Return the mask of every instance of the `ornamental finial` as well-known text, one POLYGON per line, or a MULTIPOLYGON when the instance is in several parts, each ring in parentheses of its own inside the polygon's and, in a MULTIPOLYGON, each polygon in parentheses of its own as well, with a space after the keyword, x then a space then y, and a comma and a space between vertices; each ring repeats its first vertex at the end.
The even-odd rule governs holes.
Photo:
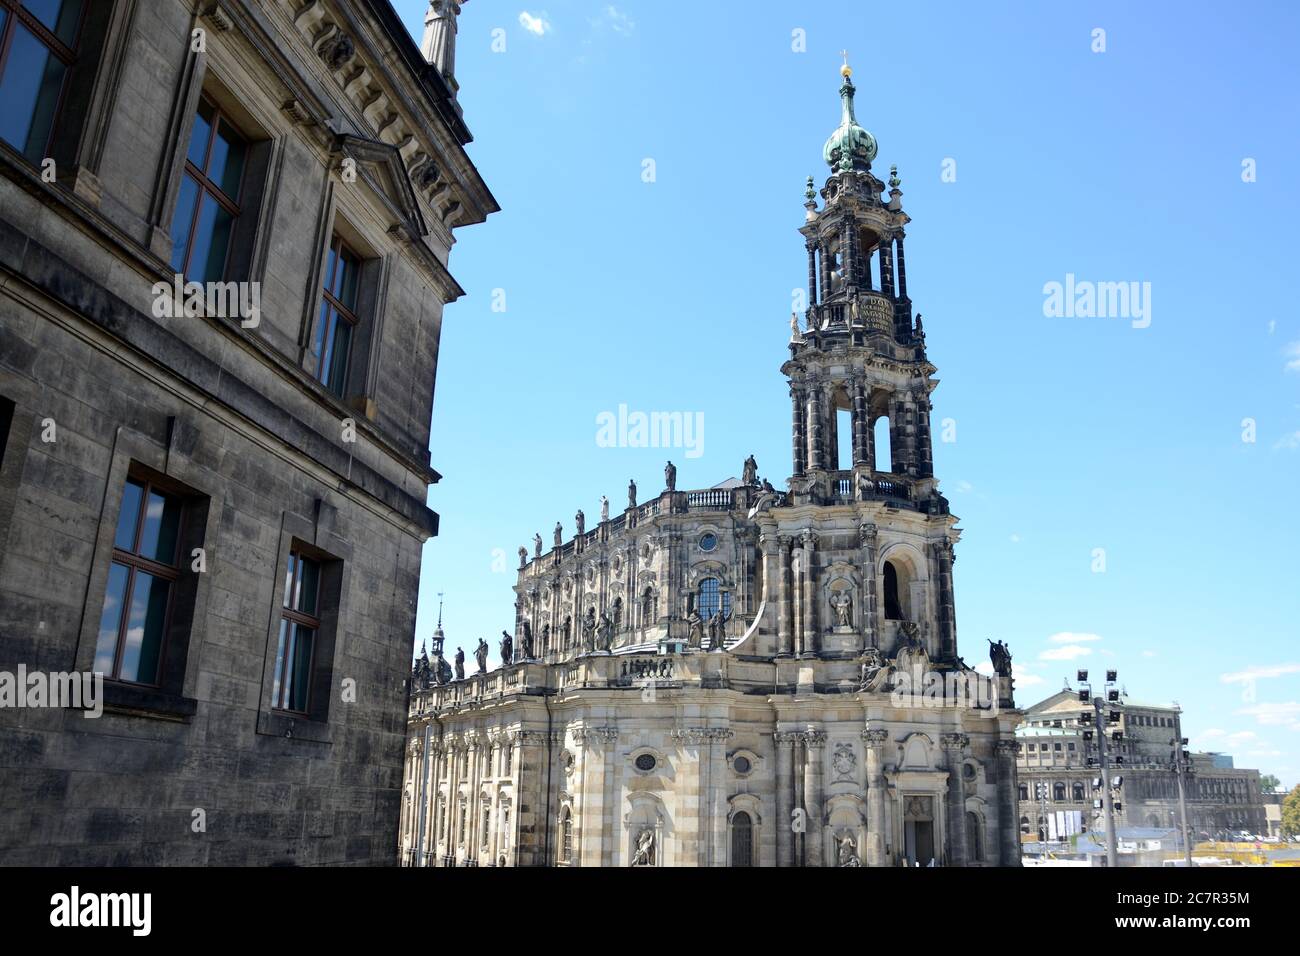
POLYGON ((847 50, 841 50, 840 52, 843 59, 843 64, 840 70, 842 76, 848 79, 852 74, 852 68, 848 65, 847 58, 847 50))

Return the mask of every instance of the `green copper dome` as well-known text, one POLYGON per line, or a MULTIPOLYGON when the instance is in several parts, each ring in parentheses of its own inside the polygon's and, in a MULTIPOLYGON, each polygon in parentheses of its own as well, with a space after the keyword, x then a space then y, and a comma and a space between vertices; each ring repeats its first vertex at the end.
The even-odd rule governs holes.
POLYGON ((827 140, 823 149, 823 158, 833 170, 866 169, 876 157, 878 149, 876 141, 872 134, 856 123, 853 101, 855 88, 851 80, 851 69, 847 65, 840 69, 845 81, 839 92, 842 100, 842 116, 840 125, 827 140))

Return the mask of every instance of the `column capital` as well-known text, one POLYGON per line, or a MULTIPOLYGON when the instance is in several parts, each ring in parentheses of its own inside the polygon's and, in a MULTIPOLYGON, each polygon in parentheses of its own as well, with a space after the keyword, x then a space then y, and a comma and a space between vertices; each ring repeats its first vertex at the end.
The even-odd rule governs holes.
POLYGON ((1020 748, 1018 741, 1014 740, 1003 739, 997 741, 995 745, 995 749, 999 757, 1009 757, 1014 758, 1018 752, 1020 748))
POLYGON ((941 736, 941 745, 945 751, 952 751, 960 753, 968 748, 970 743, 968 735, 960 733, 950 733, 941 736))
POLYGON ((866 729, 861 732, 861 736, 864 742, 873 747, 883 746, 888 741, 889 737, 888 731, 879 729, 866 729))
POLYGON ((800 732, 779 731, 773 733, 773 738, 780 748, 787 749, 792 748, 795 743, 802 738, 800 732))

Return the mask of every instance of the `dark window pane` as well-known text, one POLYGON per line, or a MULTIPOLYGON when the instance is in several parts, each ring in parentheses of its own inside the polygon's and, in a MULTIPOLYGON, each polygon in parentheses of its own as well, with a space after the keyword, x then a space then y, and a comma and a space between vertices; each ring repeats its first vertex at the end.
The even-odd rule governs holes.
POLYGON ((82 0, 24 0, 23 5, 29 11, 45 26, 69 47, 74 45, 81 12, 82 0))
POLYGON ((204 193, 200 205, 199 220, 195 230, 193 251, 191 255, 187 277, 195 281, 205 282, 218 281, 223 278, 226 254, 233 217, 219 205, 212 195, 204 193))
POLYGON ((334 342, 331 351, 328 373, 324 383, 340 397, 344 392, 352 329, 351 323, 336 317, 334 342))
POLYGON ((332 307, 326 300, 322 305, 318 326, 315 350, 317 361, 316 375, 323 382, 326 378, 333 341, 332 324, 337 321, 332 307))
POLYGON ((175 564, 181 511, 180 499, 151 491, 142 530, 139 554, 165 564, 175 564))
POLYGON ((205 102, 201 101, 195 118, 187 155, 188 159, 200 170, 204 170, 208 148, 208 142, 211 131, 212 108, 205 102))
POLYGON ((324 287, 332 292, 334 288, 335 272, 335 268, 337 260, 337 248, 335 243, 328 248, 327 261, 324 273, 325 280, 324 287))
POLYGON ((143 484, 133 480, 128 480, 125 486, 115 535, 114 546, 124 551, 135 552, 135 535, 143 493, 143 484))
POLYGON ((156 679, 161 653, 170 587, 170 582, 137 569, 128 614, 126 636, 119 676, 121 680, 152 684, 156 679))
POLYGON ((92 670, 112 677, 120 625, 126 599, 126 588, 129 576, 129 570, 126 566, 116 563, 111 563, 96 645, 95 659, 92 670))
POLYGON ((359 262, 345 251, 342 255, 342 262, 336 282, 335 295, 349 311, 355 312, 356 305, 359 262))
POLYGON ((274 673, 272 701, 272 706, 278 708, 282 707, 281 698, 281 689, 284 673, 284 666, 286 658, 287 646, 293 626, 288 620, 281 618, 274 673))
POLYGON ((173 247, 171 262, 172 269, 178 273, 184 273, 191 225, 196 212, 199 189, 197 182, 187 173, 182 180, 171 232, 173 247))
POLYGON ((311 662, 315 631, 298 625, 296 629, 296 638, 294 642, 287 709, 306 712, 308 704, 309 688, 311 672, 311 662))
POLYGON ((320 566, 318 562, 305 558, 300 558, 300 577, 299 590, 296 609, 305 614, 317 615, 317 606, 320 566))
POLYGON ((22 151, 29 160, 38 163, 43 159, 65 70, 64 65, 51 54, 48 48, 21 24, 16 23, 3 76, 0 80, 0 103, 4 103, 0 115, 0 137, 22 151))
POLYGON ((208 172, 209 179, 214 183, 233 201, 238 201, 244 158, 244 144, 224 122, 219 125, 216 138, 213 143, 208 172))

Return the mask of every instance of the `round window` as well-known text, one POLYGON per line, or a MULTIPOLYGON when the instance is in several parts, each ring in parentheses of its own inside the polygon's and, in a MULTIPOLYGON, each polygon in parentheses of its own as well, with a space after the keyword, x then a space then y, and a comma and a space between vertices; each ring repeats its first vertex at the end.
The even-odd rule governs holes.
POLYGON ((699 546, 701 550, 709 552, 715 549, 717 545, 717 539, 715 535, 711 533, 705 533, 699 540, 699 546))
POLYGON ((739 774, 744 775, 749 773, 752 768, 751 762, 748 757, 742 755, 735 758, 733 764, 735 771, 739 774))
POLYGON ((648 772, 653 770, 656 766, 656 758, 651 754, 646 753, 638 756, 635 761, 635 765, 638 770, 642 772, 648 772))

